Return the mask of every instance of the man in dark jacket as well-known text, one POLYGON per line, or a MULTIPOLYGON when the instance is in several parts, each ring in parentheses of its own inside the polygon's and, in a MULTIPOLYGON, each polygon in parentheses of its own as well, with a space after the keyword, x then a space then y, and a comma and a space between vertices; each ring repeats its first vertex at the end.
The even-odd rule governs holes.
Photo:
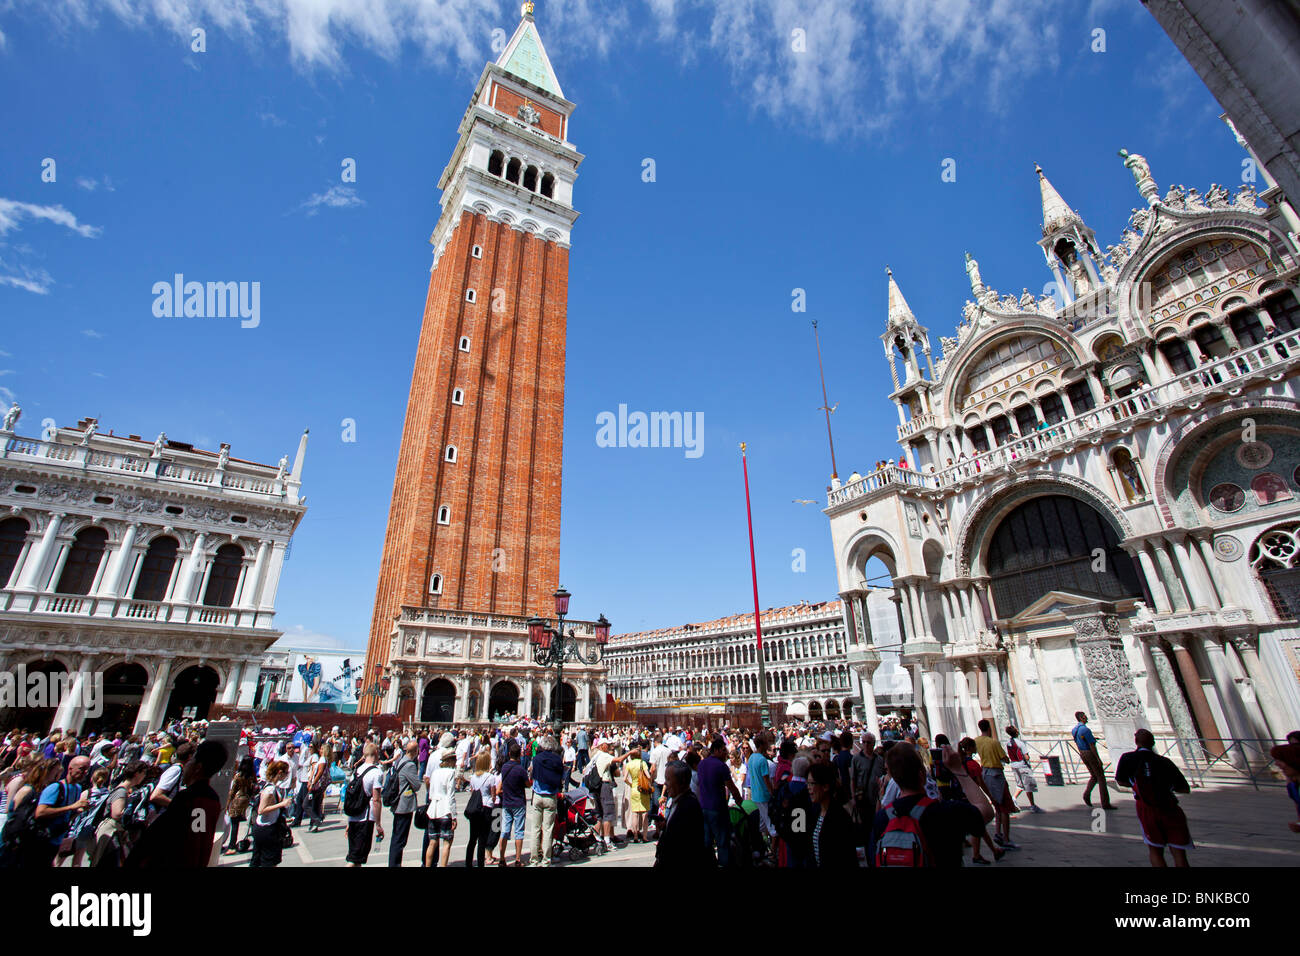
POLYGON ((402 866, 402 857, 409 835, 421 785, 418 769, 418 741, 412 740, 406 745, 405 752, 394 761, 392 770, 399 778, 400 794, 398 802, 393 808, 393 832, 389 850, 388 867, 398 867, 402 866))
POLYGON ((533 793, 529 816, 532 835, 530 862, 533 866, 549 866, 551 855, 557 805, 557 796, 561 791, 564 774, 563 762, 556 738, 549 734, 540 739, 538 743, 539 748, 529 768, 529 775, 533 793))
POLYGON ((671 803, 664 830, 656 846, 656 868, 695 869, 714 866, 714 861, 705 840, 704 817, 699 801, 690 789, 691 771, 687 764, 677 761, 667 765, 665 779, 665 789, 671 803))

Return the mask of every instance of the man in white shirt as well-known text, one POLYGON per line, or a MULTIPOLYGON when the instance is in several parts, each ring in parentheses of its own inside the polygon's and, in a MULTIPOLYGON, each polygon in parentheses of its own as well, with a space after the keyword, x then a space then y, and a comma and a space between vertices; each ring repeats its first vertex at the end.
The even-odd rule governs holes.
POLYGON ((661 800, 666 781, 665 772, 668 764, 673 757, 673 751, 669 748, 664 740, 662 733, 656 733, 654 739, 654 745, 649 754, 649 759, 653 781, 653 790, 651 810, 652 816, 658 817, 661 800))
POLYGON ((367 799, 367 808, 365 813, 356 816, 348 815, 347 837, 348 841, 347 867, 359 867, 366 864, 376 831, 382 839, 384 833, 382 822, 382 780, 384 773, 378 764, 379 746, 372 741, 365 744, 363 750, 363 761, 356 771, 361 776, 363 789, 367 799))

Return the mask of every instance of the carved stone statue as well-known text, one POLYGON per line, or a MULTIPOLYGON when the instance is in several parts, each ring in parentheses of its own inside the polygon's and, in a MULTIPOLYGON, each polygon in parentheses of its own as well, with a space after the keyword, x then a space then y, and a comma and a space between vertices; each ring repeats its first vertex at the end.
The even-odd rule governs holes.
POLYGON ((217 466, 219 470, 223 470, 227 467, 229 460, 229 445, 224 443, 220 447, 217 466))
POLYGON ((91 420, 86 428, 82 439, 79 444, 82 446, 89 446, 91 439, 97 432, 97 421, 91 420))
POLYGON ((153 448, 151 454, 151 458, 160 458, 166 443, 167 439, 165 432, 161 432, 153 444, 153 448))
POLYGON ((285 455, 279 460, 276 480, 280 480, 283 479, 288 469, 288 456, 285 455))
POLYGON ((965 256, 966 269, 970 283, 972 293, 978 302, 983 296, 985 291, 985 287, 982 281, 978 262, 967 252, 965 256))
POLYGON ((16 425, 22 414, 22 410, 19 404, 15 401, 6 412, 3 421, 3 431, 12 433, 15 429, 16 425))
POLYGON ((1123 158, 1125 167, 1129 169, 1134 177, 1139 192, 1147 201, 1149 205, 1155 205, 1159 200, 1158 187, 1152 176, 1149 164, 1144 156, 1121 149, 1118 155, 1123 158))

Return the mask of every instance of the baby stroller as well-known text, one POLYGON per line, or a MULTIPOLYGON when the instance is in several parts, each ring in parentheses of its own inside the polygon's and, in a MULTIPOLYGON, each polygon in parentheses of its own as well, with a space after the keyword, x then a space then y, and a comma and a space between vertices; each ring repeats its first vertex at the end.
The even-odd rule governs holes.
POLYGON ((587 789, 579 787, 558 796, 556 817, 553 833, 554 841, 552 853, 557 859, 561 853, 566 853, 570 860, 586 858, 597 843, 592 812, 588 807, 590 794, 587 789))

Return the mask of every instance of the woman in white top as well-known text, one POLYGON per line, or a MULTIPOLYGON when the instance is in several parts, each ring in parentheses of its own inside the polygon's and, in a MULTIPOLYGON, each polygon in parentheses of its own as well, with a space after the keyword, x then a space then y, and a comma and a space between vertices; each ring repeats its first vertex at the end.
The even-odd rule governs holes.
POLYGON ((429 785, 428 824, 425 833, 425 846, 424 859, 426 867, 448 866, 456 824, 456 810, 455 787, 457 777, 455 750, 444 751, 438 768, 431 772, 429 785))
POLYGON ((250 867, 275 867, 281 862, 282 848, 282 828, 279 823, 282 812, 293 802, 288 786, 289 766, 285 761, 274 760, 266 768, 266 784, 258 796, 257 811, 252 828, 253 849, 250 867))

